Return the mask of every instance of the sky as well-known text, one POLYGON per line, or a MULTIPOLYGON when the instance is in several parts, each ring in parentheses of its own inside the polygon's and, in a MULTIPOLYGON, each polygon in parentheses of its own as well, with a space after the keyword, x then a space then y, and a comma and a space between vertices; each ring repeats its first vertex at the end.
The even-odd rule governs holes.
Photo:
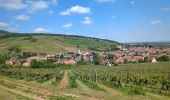
POLYGON ((11 32, 30 33, 45 33, 77 35, 95 37, 104 39, 108 39, 120 42, 141 42, 164 41, 170 41, 170 0, 0 0, 0 30, 6 30, 11 32))

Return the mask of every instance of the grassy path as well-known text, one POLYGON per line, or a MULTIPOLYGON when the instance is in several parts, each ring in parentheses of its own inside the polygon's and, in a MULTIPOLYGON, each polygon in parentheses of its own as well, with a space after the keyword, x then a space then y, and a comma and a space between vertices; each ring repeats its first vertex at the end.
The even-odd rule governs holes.
POLYGON ((104 89, 104 91, 105 89, 107 93, 114 95, 118 95, 123 94, 117 90, 114 89, 107 86, 103 84, 97 83, 97 84, 99 87, 104 89))
POLYGON ((31 100, 33 99, 29 98, 23 96, 19 94, 14 93, 6 90, 2 88, 0 88, 0 100, 31 100))
POLYGON ((67 88, 68 86, 69 81, 68 80, 68 71, 66 69, 64 72, 64 75, 58 87, 61 88, 67 88))
POLYGON ((77 79, 76 81, 78 85, 79 88, 86 90, 91 90, 88 86, 81 81, 77 79))
POLYGON ((21 91, 19 91, 16 89, 11 89, 4 86, 1 86, 0 84, 0 88, 1 88, 10 92, 21 95, 25 97, 30 98, 34 100, 44 100, 44 99, 38 96, 31 94, 25 93, 21 91))

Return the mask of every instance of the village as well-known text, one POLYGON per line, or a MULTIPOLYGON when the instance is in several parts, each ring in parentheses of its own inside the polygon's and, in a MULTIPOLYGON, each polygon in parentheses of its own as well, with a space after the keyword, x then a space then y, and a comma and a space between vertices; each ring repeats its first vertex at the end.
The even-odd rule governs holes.
MULTIPOLYGON (((12 57, 4 62, 8 65, 12 65, 16 64, 21 65, 25 67, 28 67, 33 59, 38 60, 36 61, 51 60, 56 64, 68 64, 72 65, 81 64, 78 62, 83 61, 84 63, 82 64, 95 64, 102 65, 113 66, 118 64, 137 63, 151 62, 153 63, 161 61, 169 61, 170 57, 170 48, 163 48, 159 49, 146 47, 133 47, 126 49, 128 48, 122 48, 120 45, 119 50, 118 50, 106 52, 89 52, 78 49, 77 50, 76 52, 67 53, 51 54, 47 54, 43 53, 43 54, 38 53, 32 54, 34 53, 27 53, 27 56, 23 59, 21 60, 17 58, 19 57, 12 57), (94 63, 94 62, 96 59, 98 63, 94 63)), ((24 53, 23 54, 24 56, 24 53)))

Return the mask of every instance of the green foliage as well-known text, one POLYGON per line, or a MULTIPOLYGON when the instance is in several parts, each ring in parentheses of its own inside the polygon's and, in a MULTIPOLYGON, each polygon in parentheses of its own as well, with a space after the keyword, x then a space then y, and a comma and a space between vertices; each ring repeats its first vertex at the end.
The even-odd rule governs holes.
MULTIPOLYGON (((4 47, 1 52, 2 53, 6 52, 9 48, 18 45, 22 50, 23 51, 27 52, 40 53, 57 53, 61 52, 65 53, 66 52, 70 52, 70 51, 65 49, 65 47, 76 48, 78 48, 77 47, 84 50, 88 50, 91 48, 96 48, 98 52, 99 51, 104 51, 106 46, 107 47, 110 48, 111 45, 118 45, 119 43, 112 41, 101 39, 87 37, 79 36, 66 35, 58 34, 24 34, 20 34, 17 36, 11 36, 9 39, 8 37, 4 39, 0 39, 0 47, 2 46, 4 47), (33 42, 30 42, 31 41, 33 42)), ((3 32, 5 33, 2 34, 14 34, 9 32, 8 33, 3 32)), ((1 32, 0 35, 1 37, 1 32)), ((96 51, 95 49, 94 51, 96 51)))
POLYGON ((30 36, 23 38, 23 40, 31 40, 32 38, 31 34, 30 36))
POLYGON ((39 64, 41 64, 35 59, 33 60, 32 60, 30 64, 30 68, 40 68, 39 64))
POLYGON ((165 55, 165 56, 158 57, 157 60, 158 61, 170 61, 170 57, 165 55))
POLYGON ((49 100, 75 100, 75 98, 70 96, 49 96, 49 100))
POLYGON ((101 91, 105 91, 105 90, 101 88, 95 83, 89 82, 84 80, 80 80, 90 88, 101 91))
POLYGON ((6 59, 7 61, 6 57, 1 57, 0 55, 0 64, 5 64, 6 59))
POLYGON ((101 65, 102 63, 102 57, 95 53, 92 53, 93 59, 93 61, 95 65, 101 65))
POLYGON ((77 88, 77 85, 76 78, 72 72, 71 71, 70 69, 69 72, 69 87, 72 88, 77 88))
POLYGON ((10 66, 13 68, 21 68, 22 66, 18 64, 14 64, 10 66))
POLYGON ((112 60, 115 58, 115 55, 111 54, 108 54, 107 57, 107 59, 112 60))
POLYGON ((57 69, 29 69, 15 68, 12 68, 8 69, 0 69, 0 75, 6 76, 12 78, 23 79, 29 81, 35 81, 42 82, 47 81, 53 78, 55 78, 56 81, 61 80, 63 75, 63 72, 61 70, 57 69))
POLYGON ((149 57, 145 57, 144 60, 144 62, 151 62, 152 61, 149 57))
POLYGON ((81 59, 81 60, 77 62, 77 64, 82 65, 86 65, 86 61, 85 63, 84 59, 81 59))
POLYGON ((31 37, 30 42, 37 42, 37 39, 33 38, 32 39, 31 37))
POLYGON ((30 52, 23 52, 22 56, 25 58, 30 57, 34 54, 30 52))
POLYGON ((134 64, 128 64, 117 67, 109 67, 97 66, 93 65, 89 66, 84 65, 82 66, 73 68, 72 71, 75 74, 76 78, 90 82, 96 82, 91 80, 95 79, 94 78, 94 69, 96 72, 96 77, 98 82, 101 82, 105 84, 110 87, 117 88, 127 93, 128 94, 137 94, 144 95, 144 90, 142 89, 147 89, 152 90, 156 92, 160 92, 166 94, 166 95, 170 95, 169 90, 170 79, 169 78, 169 74, 168 74, 170 69, 169 64, 170 66, 170 62, 167 62, 163 63, 152 63, 134 64))
POLYGON ((133 87, 131 88, 127 87, 120 90, 129 95, 145 95, 145 93, 144 89, 137 87, 133 87))
POLYGON ((57 65, 52 63, 53 62, 51 62, 47 60, 38 61, 34 59, 35 60, 32 60, 30 64, 30 68, 53 68, 57 67, 57 65))
POLYGON ((68 64, 57 64, 57 68, 59 68, 65 70, 73 68, 75 66, 68 64))
POLYGON ((22 50, 18 47, 12 47, 8 49, 10 52, 18 53, 22 50))

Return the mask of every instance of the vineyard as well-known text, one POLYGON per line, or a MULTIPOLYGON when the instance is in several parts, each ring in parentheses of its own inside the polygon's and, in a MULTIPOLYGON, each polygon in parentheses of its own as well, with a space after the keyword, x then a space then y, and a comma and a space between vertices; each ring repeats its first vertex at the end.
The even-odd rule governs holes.
POLYGON ((128 66, 114 67, 108 67, 90 66, 82 66, 84 67, 76 68, 72 70, 76 77, 79 79, 85 80, 91 82, 98 83, 96 82, 102 83, 114 88, 118 88, 122 90, 129 88, 134 89, 132 88, 139 89, 143 90, 143 89, 152 91, 153 92, 161 93, 163 94, 170 95, 170 67, 168 66, 162 66, 162 68, 158 67, 148 67, 150 66, 142 67, 135 67, 137 66, 132 67, 128 66))
POLYGON ((19 69, 0 69, 0 75, 4 75, 11 78, 23 79, 29 81, 33 81, 35 80, 40 82, 47 81, 53 78, 55 78, 56 81, 61 80, 63 75, 63 71, 59 69, 21 69, 17 68, 19 69))
MULTIPOLYGON (((38 99, 43 100, 72 100, 76 99, 81 100, 85 100, 88 98, 91 100, 113 100, 113 96, 117 100, 127 99, 128 100, 134 100, 138 99, 145 100, 168 100, 170 97, 170 62, 166 62, 164 63, 160 63, 148 64, 150 63, 142 64, 134 64, 114 66, 110 67, 106 66, 86 65, 79 66, 73 67, 69 69, 60 68, 38 69, 23 68, 9 69, 0 69, 0 87, 6 90, 12 91, 22 95, 22 96, 30 98, 30 95, 33 96, 31 99, 36 100, 38 99)), ((0 92, 5 91, 0 89, 0 92)), ((22 98, 24 97, 19 97, 22 98)))

